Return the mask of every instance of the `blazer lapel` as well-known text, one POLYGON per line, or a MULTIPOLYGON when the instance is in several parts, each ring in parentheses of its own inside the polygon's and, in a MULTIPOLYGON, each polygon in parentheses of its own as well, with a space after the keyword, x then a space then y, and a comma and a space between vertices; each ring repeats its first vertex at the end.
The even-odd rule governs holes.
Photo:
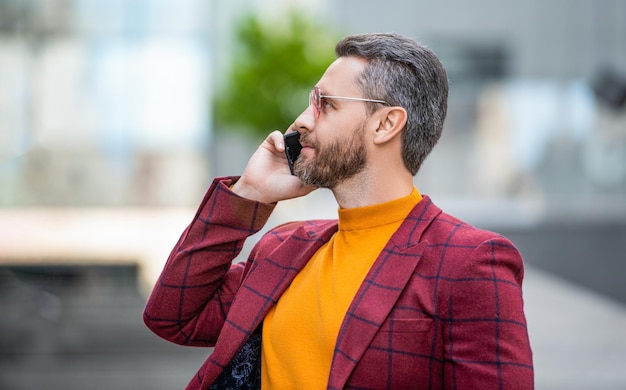
POLYGON ((336 220, 319 225, 315 224, 301 226, 288 236, 289 238, 272 248, 269 253, 256 260, 256 264, 246 277, 243 283, 241 291, 231 310, 235 309, 234 313, 243 314, 237 312, 241 308, 245 313, 252 309, 244 303, 253 295, 262 295, 267 297, 267 304, 255 310, 257 318, 255 326, 259 325, 269 310, 277 301, 291 283, 295 277, 320 247, 327 242, 337 229, 336 220))
MULTIPOLYGON (((232 303, 226 321, 215 346, 214 351, 206 362, 224 368, 228 363, 241 348, 248 338, 259 326, 267 313, 290 284, 294 278, 312 256, 324 243, 328 241, 337 228, 337 221, 324 221, 322 222, 310 222, 294 230, 288 230, 284 238, 279 231, 275 233, 276 240, 270 238, 259 243, 259 249, 260 257, 255 257, 255 262, 243 281, 235 299, 232 303)), ((204 384, 209 383, 216 378, 212 376, 204 378, 204 384)))
POLYGON ((416 206, 398 230, 394 234, 373 265, 350 306, 339 332, 330 373, 328 388, 339 389, 344 387, 356 365, 396 303, 412 276, 427 242, 420 242, 421 234, 430 223, 441 211, 426 197, 416 206))

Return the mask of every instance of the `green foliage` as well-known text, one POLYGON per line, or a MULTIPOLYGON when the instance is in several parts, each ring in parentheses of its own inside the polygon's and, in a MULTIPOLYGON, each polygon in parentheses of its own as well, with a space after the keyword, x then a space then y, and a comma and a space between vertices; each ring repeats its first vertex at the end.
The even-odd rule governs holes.
POLYGON ((218 130, 242 129, 255 136, 261 138, 276 129, 284 131, 307 106, 309 92, 322 75, 326 68, 334 59, 334 46, 338 37, 328 27, 314 23, 297 12, 293 11, 288 19, 279 23, 264 23, 253 15, 246 16, 237 27, 237 35, 239 46, 226 77, 223 89, 215 96, 215 119, 218 130))

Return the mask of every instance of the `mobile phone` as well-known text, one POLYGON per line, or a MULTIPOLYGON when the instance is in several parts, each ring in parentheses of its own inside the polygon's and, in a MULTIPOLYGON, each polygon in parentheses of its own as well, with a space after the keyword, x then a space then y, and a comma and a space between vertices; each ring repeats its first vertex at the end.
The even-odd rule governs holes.
POLYGON ((294 175, 294 164, 300 153, 302 147, 299 141, 300 134, 296 131, 290 132, 284 135, 285 147, 285 152, 290 170, 292 175, 294 175))

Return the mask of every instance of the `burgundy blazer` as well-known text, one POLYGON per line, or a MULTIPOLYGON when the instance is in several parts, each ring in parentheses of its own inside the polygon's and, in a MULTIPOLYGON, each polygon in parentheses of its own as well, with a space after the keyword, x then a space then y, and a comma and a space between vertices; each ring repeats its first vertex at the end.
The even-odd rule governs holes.
MULTIPOLYGON (((504 237, 471 226, 444 213, 426 196, 416 206, 379 255, 351 304, 340 328, 330 371, 328 389, 358 388, 381 389, 533 389, 533 364, 522 300, 523 263, 518 250, 504 237)), ((262 229, 274 206, 242 199, 227 189, 233 178, 221 178, 214 181, 203 200, 195 217, 174 248, 143 312, 146 325, 158 335, 172 342, 184 345, 215 347, 186 389, 207 389, 262 322, 266 314, 310 258, 337 231, 337 221, 311 221, 285 224, 266 233, 252 250, 246 263, 232 264, 247 237, 262 229)))

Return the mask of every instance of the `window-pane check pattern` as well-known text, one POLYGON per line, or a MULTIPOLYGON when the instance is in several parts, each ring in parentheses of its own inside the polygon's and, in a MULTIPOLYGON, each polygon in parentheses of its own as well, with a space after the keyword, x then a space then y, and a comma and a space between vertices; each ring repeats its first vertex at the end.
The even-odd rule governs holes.
MULTIPOLYGON (((349 308, 338 336, 328 385, 329 389, 405 389, 533 389, 533 365, 523 308, 522 292, 523 264, 519 253, 507 239, 493 233, 474 228, 444 213, 426 195, 394 235, 373 266, 349 308)), ((248 263, 231 265, 231 261, 240 251, 245 238, 261 229, 274 207, 239 198, 227 189, 232 179, 224 178, 215 181, 207 193, 195 217, 174 248, 146 306, 144 320, 154 332, 177 344, 216 347, 188 385, 189 389, 208 388, 253 333, 259 329, 265 315, 311 256, 336 230, 336 221, 313 221, 286 224, 267 233, 252 250, 248 263)))

